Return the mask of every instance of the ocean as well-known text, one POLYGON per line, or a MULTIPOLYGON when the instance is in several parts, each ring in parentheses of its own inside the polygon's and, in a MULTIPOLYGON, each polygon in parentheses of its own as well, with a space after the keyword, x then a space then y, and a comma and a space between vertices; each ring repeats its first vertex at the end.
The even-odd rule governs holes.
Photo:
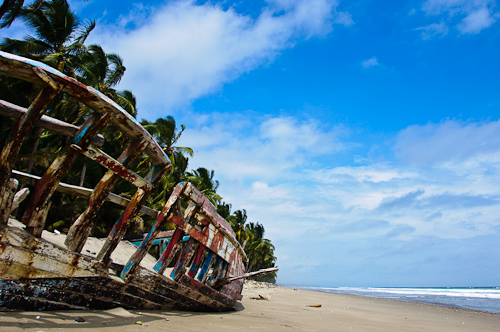
POLYGON ((426 303, 473 310, 495 313, 500 313, 500 287, 454 287, 416 288, 395 288, 389 287, 385 288, 371 287, 340 287, 334 288, 312 287, 301 287, 301 288, 334 293, 350 294, 380 298, 426 303))

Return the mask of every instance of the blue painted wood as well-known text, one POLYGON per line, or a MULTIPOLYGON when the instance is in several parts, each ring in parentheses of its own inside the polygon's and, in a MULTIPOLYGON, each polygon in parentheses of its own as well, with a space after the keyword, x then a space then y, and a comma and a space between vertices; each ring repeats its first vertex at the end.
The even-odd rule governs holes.
POLYGON ((185 249, 184 249, 182 253, 178 259, 170 275, 171 278, 175 280, 177 274, 186 261, 189 253, 193 248, 196 244, 196 242, 192 237, 188 242, 185 249))
MULTIPOLYGON (((214 271, 225 261, 219 256, 217 256, 217 259, 215 264, 214 265, 213 269, 214 271)), ((208 284, 209 284, 214 280, 214 276, 212 275, 208 278, 207 283, 208 284)))
POLYGON ((210 250, 201 268, 197 278, 196 279, 201 282, 208 271, 209 266, 211 261, 212 261, 214 254, 214 252, 210 250))
MULTIPOLYGON (((156 239, 153 243, 152 245, 161 245, 161 252, 163 252, 166 248, 167 244, 169 243, 171 239, 169 238, 165 239, 156 239)), ((131 243, 135 245, 137 247, 139 247, 142 242, 143 241, 132 241, 131 243)), ((189 240, 190 236, 185 236, 182 238, 182 242, 187 242, 185 241, 189 240)))

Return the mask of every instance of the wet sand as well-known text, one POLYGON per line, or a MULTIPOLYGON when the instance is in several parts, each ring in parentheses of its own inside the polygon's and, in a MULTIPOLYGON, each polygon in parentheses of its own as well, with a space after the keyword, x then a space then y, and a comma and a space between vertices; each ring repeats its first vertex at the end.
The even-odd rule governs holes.
POLYGON ((223 313, 199 313, 172 311, 140 311, 118 308, 107 310, 32 312, 0 312, 0 331, 83 331, 89 329, 112 332, 145 331, 246 331, 250 330, 267 331, 434 331, 500 331, 500 314, 494 314, 416 303, 338 294, 334 294, 280 287, 272 288, 247 285, 243 293, 243 300, 237 303, 236 311, 223 313), (86 322, 79 323, 75 322, 75 317, 82 317, 86 322))

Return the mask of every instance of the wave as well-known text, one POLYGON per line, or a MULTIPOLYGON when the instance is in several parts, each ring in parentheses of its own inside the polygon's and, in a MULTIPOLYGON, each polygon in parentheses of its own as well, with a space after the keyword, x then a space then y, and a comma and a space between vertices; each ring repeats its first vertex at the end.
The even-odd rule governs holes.
POLYGON ((326 292, 350 294, 365 296, 417 302, 434 304, 495 313, 500 313, 500 287, 433 287, 429 288, 391 287, 337 287, 333 288, 323 287, 303 287, 301 288, 326 292))

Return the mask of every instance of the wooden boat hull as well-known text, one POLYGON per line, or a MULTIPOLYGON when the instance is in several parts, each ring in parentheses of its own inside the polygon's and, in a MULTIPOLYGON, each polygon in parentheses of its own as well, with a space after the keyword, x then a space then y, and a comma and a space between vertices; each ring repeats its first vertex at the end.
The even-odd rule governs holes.
MULTIPOLYGON (((35 237, 21 229, 9 226, 0 226, 0 307, 6 309, 38 310, 107 309, 119 306, 129 309, 144 309, 165 310, 170 309, 196 311, 225 311, 232 310, 238 298, 232 298, 188 276, 184 275, 177 281, 140 266, 124 281, 116 276, 110 275, 102 263, 89 256, 77 253, 35 237)), ((243 280, 234 280, 229 286, 239 294, 243 286, 243 280)))
POLYGON ((138 121, 112 100, 100 92, 40 62, 0 51, 0 74, 37 85, 38 94, 27 109, 0 99, 0 115, 17 119, 0 153, 0 308, 17 309, 59 309, 121 307, 147 309, 175 309, 209 311, 231 310, 241 293, 243 282, 240 278, 244 275, 247 258, 228 222, 218 215, 216 207, 190 183, 182 182, 175 187, 160 212, 145 206, 149 196, 172 167, 172 163, 164 150, 138 121), (41 177, 15 170, 17 159, 22 145, 34 125, 71 138, 62 140, 65 144, 41 177), (44 240, 42 236, 55 190, 88 199, 88 206, 71 225, 63 244, 44 240), (106 199, 124 207, 124 211, 115 222, 101 247, 92 257, 81 252, 92 233, 94 223, 106 199), (154 224, 137 248, 119 266, 112 256, 134 218, 140 212, 155 218, 154 224), (58 93, 64 93, 67 99, 86 105, 90 113, 79 127, 46 115, 50 102, 58 93), (62 182, 80 155, 105 168, 106 172, 93 189, 62 182), (8 226, 19 181, 23 182, 31 192, 21 217, 24 228, 8 226), (143 263, 161 230, 175 227, 172 238, 159 259, 149 268, 143 263), (122 151, 117 158, 112 156, 118 151, 104 151, 101 133, 109 123, 124 136, 122 151), (137 187, 128 200, 111 192, 120 179, 137 187), (145 177, 138 175, 144 173, 133 161, 141 154, 149 160, 145 177), (182 242, 183 237, 189 237, 186 243, 182 242))

